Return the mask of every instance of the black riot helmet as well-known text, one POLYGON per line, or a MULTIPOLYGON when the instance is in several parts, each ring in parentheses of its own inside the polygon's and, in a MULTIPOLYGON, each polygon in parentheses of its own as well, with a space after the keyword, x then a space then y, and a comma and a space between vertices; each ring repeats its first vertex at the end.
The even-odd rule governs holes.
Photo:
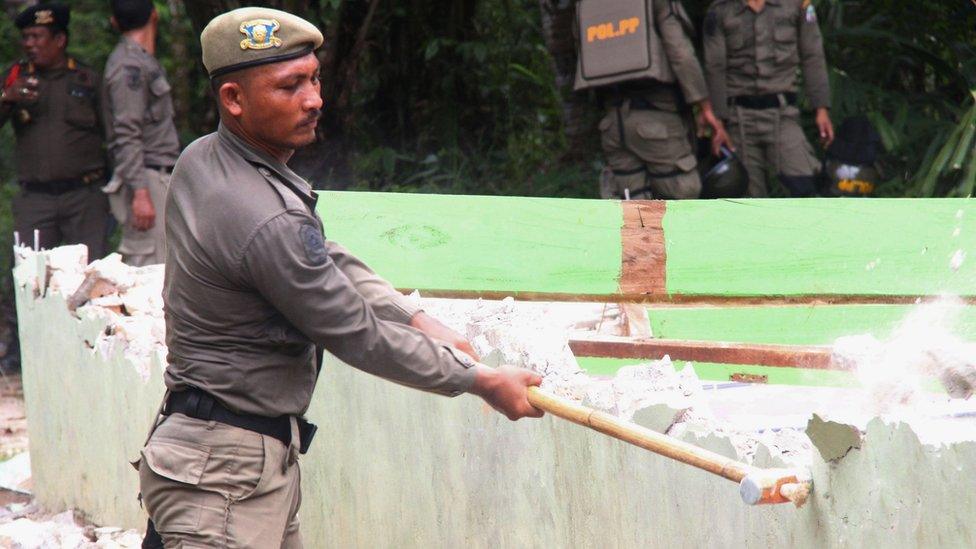
POLYGON ((866 116, 859 115, 846 118, 838 128, 834 142, 828 147, 821 192, 824 196, 870 196, 881 179, 881 174, 877 166, 878 156, 883 147, 880 135, 866 116))
POLYGON ((823 194, 827 196, 847 196, 858 197, 871 195, 880 179, 880 173, 873 164, 858 164, 848 163, 828 157, 825 164, 826 185, 823 194))
POLYGON ((726 147, 721 146, 721 157, 717 158, 709 156, 711 163, 702 163, 705 169, 701 176, 702 182, 701 198, 735 198, 745 196, 748 186, 748 174, 744 165, 736 154, 726 147))

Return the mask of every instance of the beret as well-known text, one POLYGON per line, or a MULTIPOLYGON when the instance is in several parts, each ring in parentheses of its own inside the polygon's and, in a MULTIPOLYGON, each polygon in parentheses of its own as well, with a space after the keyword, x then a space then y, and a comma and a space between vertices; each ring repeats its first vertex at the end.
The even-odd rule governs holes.
POLYGON ((41 3, 27 8, 18 14, 14 21, 17 28, 22 29, 33 26, 47 26, 57 30, 66 32, 68 28, 70 17, 70 11, 67 6, 57 3, 41 3))
POLYGON ((263 7, 247 7, 233 10, 219 15, 210 21, 201 33, 202 61, 211 78, 246 68, 293 59, 304 55, 323 45, 323 36, 316 26, 302 18, 286 12, 263 7))

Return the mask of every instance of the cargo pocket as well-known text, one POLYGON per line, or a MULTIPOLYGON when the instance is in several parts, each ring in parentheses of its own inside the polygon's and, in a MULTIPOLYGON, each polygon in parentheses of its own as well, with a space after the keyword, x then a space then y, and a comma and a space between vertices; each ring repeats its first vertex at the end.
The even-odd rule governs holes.
MULTIPOLYGON (((655 166, 671 165, 676 157, 683 153, 678 148, 679 144, 677 138, 682 135, 676 127, 669 130, 668 117, 678 117, 673 113, 660 113, 654 112, 655 118, 643 120, 637 123, 632 141, 628 143, 629 149, 648 164, 655 166)), ((680 127, 680 119, 675 123, 680 127)))
POLYGON ((683 172, 689 172, 695 169, 697 165, 697 161, 695 157, 689 154, 677 160, 675 164, 676 168, 683 172))
POLYGON ((202 508, 193 493, 194 487, 199 484, 210 456, 210 448, 181 441, 153 439, 142 450, 142 465, 148 468, 155 476, 140 471, 142 489, 144 500, 153 517, 160 532, 187 533, 196 531, 199 526, 202 508))

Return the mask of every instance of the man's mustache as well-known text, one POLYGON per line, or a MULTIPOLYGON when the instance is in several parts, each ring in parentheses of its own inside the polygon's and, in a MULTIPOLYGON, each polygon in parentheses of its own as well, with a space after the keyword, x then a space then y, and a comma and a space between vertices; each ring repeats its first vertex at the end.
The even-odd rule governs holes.
POLYGON ((321 115, 321 110, 317 109, 310 112, 306 118, 299 124, 303 126, 311 124, 319 119, 321 115))

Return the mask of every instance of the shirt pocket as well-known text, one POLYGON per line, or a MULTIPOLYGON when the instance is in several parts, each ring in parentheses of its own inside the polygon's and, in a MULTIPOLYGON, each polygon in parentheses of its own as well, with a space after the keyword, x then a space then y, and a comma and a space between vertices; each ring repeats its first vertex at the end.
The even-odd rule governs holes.
POLYGON ((72 126, 85 129, 89 129, 94 128, 97 124, 97 115, 94 104, 95 90, 88 86, 72 85, 68 87, 68 105, 65 114, 65 121, 72 126))
POLYGON ((788 18, 784 18, 777 21, 773 31, 775 57, 778 63, 794 63, 798 61, 797 42, 797 30, 794 22, 788 18))
POLYGON ((150 106, 149 110, 152 120, 157 122, 173 117, 173 112, 170 95, 171 87, 163 74, 152 80, 149 86, 150 92, 150 106))
POLYGON ((749 32, 747 27, 752 25, 743 17, 727 17, 723 24, 724 33, 726 38, 726 49, 729 51, 735 51, 744 48, 748 39, 747 32, 749 32))

